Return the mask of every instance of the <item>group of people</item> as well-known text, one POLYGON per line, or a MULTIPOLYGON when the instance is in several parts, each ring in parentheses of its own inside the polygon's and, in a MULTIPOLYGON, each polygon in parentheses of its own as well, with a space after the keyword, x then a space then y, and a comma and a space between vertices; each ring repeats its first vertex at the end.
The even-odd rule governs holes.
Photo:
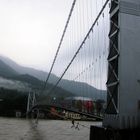
POLYGON ((76 127, 74 128, 80 130, 79 127, 79 121, 76 126, 75 124, 75 121, 76 120, 72 119, 72 124, 71 128, 76 127))

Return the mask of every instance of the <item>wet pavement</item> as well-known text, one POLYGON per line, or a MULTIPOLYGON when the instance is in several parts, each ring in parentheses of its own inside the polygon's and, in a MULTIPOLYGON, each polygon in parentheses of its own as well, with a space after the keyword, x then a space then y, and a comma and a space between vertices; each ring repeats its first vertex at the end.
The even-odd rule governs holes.
MULTIPOLYGON (((38 124, 35 123, 35 120, 18 119, 0 118, 0 140, 89 140, 90 126, 91 125, 101 125, 101 123, 99 122, 90 122, 80 121, 78 127, 80 129, 75 129, 75 127, 72 127, 71 129, 72 124, 71 121, 53 120, 39 120, 38 124)), ((78 120, 74 123, 77 124, 78 120)))

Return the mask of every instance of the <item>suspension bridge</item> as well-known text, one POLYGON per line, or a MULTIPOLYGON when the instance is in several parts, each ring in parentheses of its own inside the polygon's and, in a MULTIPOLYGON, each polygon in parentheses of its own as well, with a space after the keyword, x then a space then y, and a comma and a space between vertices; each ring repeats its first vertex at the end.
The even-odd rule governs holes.
POLYGON ((130 1, 132 0, 74 0, 71 7, 59 44, 43 88, 37 93, 37 97, 35 94, 29 94, 27 113, 31 112, 32 110, 46 108, 49 106, 59 108, 95 118, 103 119, 103 127, 110 127, 116 129, 123 129, 136 128, 140 126, 140 98, 139 94, 140 88, 140 67, 139 63, 140 55, 140 41, 139 37, 140 31, 140 1, 136 0, 130 1), (80 102, 84 102, 84 97, 90 97, 92 93, 92 99, 95 101, 100 99, 105 101, 105 107, 101 115, 98 115, 97 112, 85 112, 82 108, 81 111, 67 107, 62 105, 63 99, 56 103, 51 104, 50 100, 45 101, 44 97, 56 98, 57 93, 62 94, 58 90, 63 88, 66 85, 66 81, 70 81, 65 90, 69 92, 76 88, 77 96, 83 97, 80 102), (51 80, 51 74, 55 74, 58 77, 51 87, 47 85, 51 80), (91 87, 96 89, 96 93, 91 90, 91 87))
MULTIPOLYGON (((92 86, 98 89, 98 92, 100 97, 98 98, 96 94, 96 99, 106 99, 106 93, 102 91, 107 89, 105 87, 107 68, 108 43, 109 21, 109 1, 92 1, 84 2, 75 0, 72 4, 68 18, 62 34, 58 48, 48 75, 46 79, 45 84, 40 94, 52 95, 55 91, 57 95, 56 87, 63 87, 64 82, 63 79, 67 80, 72 81, 72 85, 69 86, 73 87, 77 85, 74 83, 83 83, 83 87, 78 86, 78 96, 85 97, 89 97, 91 93, 86 85, 92 86), (59 78, 55 83, 54 86, 49 89, 47 87, 50 77, 51 73, 55 73, 59 78), (99 9, 97 5, 101 5, 99 9)), ((32 108, 42 106, 42 100, 35 99, 35 94, 31 101, 31 104, 36 105, 32 108), (34 100, 38 100, 37 102, 34 100)), ((92 114, 93 117, 99 118, 103 117, 92 114)), ((76 111, 81 114, 84 114, 90 116, 84 112, 80 112, 76 111)), ((59 103, 59 108, 64 108, 59 103)), ((30 104, 27 110, 30 110, 30 104)), ((65 110, 69 110, 69 109, 65 107, 65 110)), ((45 106, 48 104, 46 103, 43 105, 45 106)), ((74 112, 77 110, 71 110, 74 112)), ((47 105, 50 106, 50 104, 47 105)), ((95 94, 97 93, 92 93, 95 94)))

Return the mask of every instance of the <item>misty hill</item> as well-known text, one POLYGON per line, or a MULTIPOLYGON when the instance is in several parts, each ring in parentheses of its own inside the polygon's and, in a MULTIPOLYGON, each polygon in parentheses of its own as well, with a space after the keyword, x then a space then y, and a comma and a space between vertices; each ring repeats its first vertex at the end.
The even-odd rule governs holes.
POLYGON ((30 89, 30 85, 27 83, 15 80, 4 78, 5 77, 0 77, 0 88, 12 89, 15 90, 15 89, 20 91, 24 91, 25 92, 26 90, 28 93, 30 89))
POLYGON ((40 90, 43 86, 43 84, 44 82, 40 80, 35 77, 32 76, 28 74, 24 74, 22 75, 18 75, 10 77, 11 79, 16 80, 23 82, 25 82, 33 86, 36 86, 36 88, 40 88, 40 90))
MULTIPOLYGON (((43 86, 44 86, 44 82, 40 80, 35 77, 28 74, 20 74, 18 73, 9 66, 6 64, 1 60, 0 61, 0 88, 2 88, 21 91, 24 92, 29 92, 30 89, 34 89, 39 91, 42 90, 43 86)), ((54 96, 58 98, 62 97, 75 96, 72 93, 65 90, 61 88, 57 87, 56 86, 57 94, 56 92, 52 92, 50 96, 54 96)), ((48 83, 47 85, 47 89, 51 89, 53 86, 53 85, 48 83)), ((46 90, 44 93, 45 96, 46 92, 46 90)), ((45 97, 44 95, 43 98, 45 97)))
POLYGON ((16 71, 6 64, 1 60, 0 61, 0 76, 7 77, 18 75, 18 72, 16 71))
MULTIPOLYGON (((81 90, 83 91, 84 89, 88 89, 88 92, 83 94, 83 96, 90 97, 94 99, 106 99, 106 91, 102 90, 99 90, 85 83, 79 82, 77 82, 66 80, 63 79, 60 84, 60 87, 74 94, 76 95, 74 96, 82 96, 82 94, 81 90)), ((21 81, 22 78, 24 78, 28 75, 33 76, 33 77, 44 81, 46 78, 48 74, 47 72, 42 71, 31 68, 21 66, 16 63, 12 60, 6 57, 0 56, 0 58, 5 64, 9 66, 18 73, 20 74, 20 78, 19 76, 16 76, 17 80, 19 77, 21 81)), ((49 81, 49 83, 53 83, 54 85, 58 79, 58 77, 52 74, 51 75, 49 81)))
MULTIPOLYGON (((39 79, 40 80, 44 81, 46 78, 48 74, 48 73, 43 71, 37 70, 33 68, 25 67, 18 64, 12 60, 6 57, 2 56, 0 56, 0 60, 1 60, 6 64, 12 68, 12 69, 16 71, 20 74, 22 75, 26 74, 31 75, 39 79)), ((58 79, 55 75, 51 74, 50 79, 50 83, 54 83, 56 80, 57 79, 58 79)))
POLYGON ((106 91, 104 90, 100 90, 95 88, 91 86, 86 83, 78 82, 70 81, 66 80, 62 80, 62 82, 60 84, 61 87, 65 87, 65 89, 67 89, 69 91, 73 90, 75 94, 75 95, 80 96, 78 95, 88 97, 95 99, 106 99, 106 91))

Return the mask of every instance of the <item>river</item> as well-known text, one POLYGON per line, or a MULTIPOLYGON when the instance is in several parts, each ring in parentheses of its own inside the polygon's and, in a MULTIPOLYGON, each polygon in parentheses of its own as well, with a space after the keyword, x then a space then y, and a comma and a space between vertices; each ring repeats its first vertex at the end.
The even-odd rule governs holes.
MULTIPOLYGON (((37 125, 35 124, 35 120, 21 119, 8 118, 4 118, 0 117, 0 140, 89 140, 90 126, 91 125, 101 125, 101 122, 92 122, 80 121, 78 127, 80 129, 75 129, 75 127, 70 128, 72 127, 71 121, 55 120, 39 120, 37 125)), ((74 123, 77 124, 77 121, 74 123)))

